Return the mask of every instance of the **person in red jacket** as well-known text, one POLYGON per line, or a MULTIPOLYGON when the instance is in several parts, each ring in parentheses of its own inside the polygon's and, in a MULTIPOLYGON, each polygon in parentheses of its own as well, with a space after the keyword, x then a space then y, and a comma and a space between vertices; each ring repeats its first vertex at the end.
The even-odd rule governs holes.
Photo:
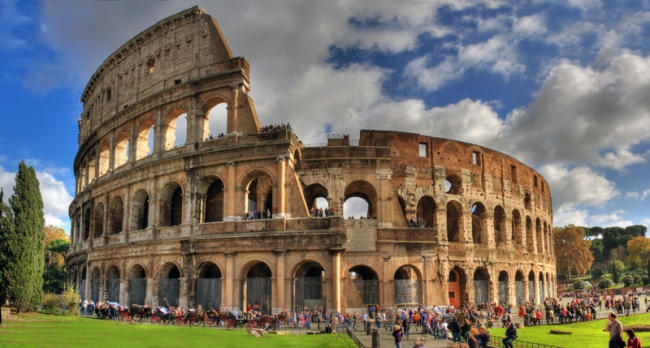
POLYGON ((642 348, 641 342, 639 337, 636 336, 634 330, 632 329, 627 329, 625 331, 628 337, 627 346, 630 348, 642 348))

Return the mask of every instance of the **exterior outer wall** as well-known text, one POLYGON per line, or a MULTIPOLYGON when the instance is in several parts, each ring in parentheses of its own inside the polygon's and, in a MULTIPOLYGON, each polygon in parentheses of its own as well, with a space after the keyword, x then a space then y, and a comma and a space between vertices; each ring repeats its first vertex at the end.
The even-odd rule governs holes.
MULTIPOLYGON (((132 92, 114 87, 121 70, 115 67, 116 53, 124 53, 122 66, 141 61, 122 49, 110 56, 83 93, 84 111, 80 120, 80 148, 75 160, 78 193, 71 205, 72 243, 67 262, 70 286, 80 286, 85 269, 86 294, 90 294, 90 280, 95 269, 99 270, 100 299, 106 299, 108 270, 113 265, 120 271, 120 303, 128 303, 129 286, 128 275, 134 265, 143 266, 147 280, 146 304, 158 304, 158 281, 169 265, 176 265, 181 272, 180 306, 194 305, 194 282, 205 263, 215 263, 222 273, 222 307, 238 308, 242 305, 242 281, 253 264, 263 261, 272 271, 272 308, 290 308, 293 300, 292 285, 296 270, 306 262, 314 262, 324 269, 324 296, 329 310, 352 310, 359 307, 348 271, 355 266, 367 266, 378 276, 380 305, 394 305, 394 276, 400 266, 412 266, 422 286, 422 305, 448 305, 448 274, 455 266, 467 281, 461 296, 464 303, 474 298, 473 274, 483 268, 489 275, 489 301, 498 301, 500 271, 508 272, 508 302, 515 303, 515 273, 521 272, 525 299, 555 296, 555 265, 552 230, 552 204, 550 191, 542 176, 510 156, 472 144, 399 132, 362 131, 358 146, 349 146, 349 139, 331 139, 327 147, 304 147, 290 129, 262 134, 252 101, 248 96, 248 63, 242 58, 233 58, 215 22, 198 7, 163 20, 148 30, 155 34, 176 18, 185 24, 176 29, 183 45, 197 45, 188 52, 205 49, 211 60, 194 64, 211 66, 212 73, 201 74, 209 69, 195 69, 180 52, 164 66, 188 65, 178 71, 168 70, 149 81, 138 81, 151 93, 135 100, 132 92), (262 177, 271 178, 273 220, 245 221, 246 193, 250 180, 262 177), (210 180, 219 179, 224 183, 224 222, 202 223, 202 200, 210 180), (212 106, 224 102, 228 105, 228 137, 204 142, 205 116, 212 106), (166 150, 164 135, 169 119, 179 107, 188 115, 187 145, 166 150), (183 190, 182 224, 168 227, 162 221, 167 197, 165 188, 176 182, 183 190), (329 218, 308 218, 312 185, 320 185, 326 191, 323 197, 342 214, 329 218), (361 195, 368 199, 376 219, 358 220, 342 219, 345 199, 361 195), (149 193, 149 227, 133 231, 133 200, 140 189, 149 193), (406 220, 418 217, 418 203, 424 198, 433 200, 436 224, 423 228, 406 228, 406 220), (152 155, 138 155, 138 128, 149 119, 156 129, 152 155), (499 205, 505 212, 505 236, 513 235, 513 214, 521 215, 514 240, 499 241, 494 229, 495 209, 499 205), (458 243, 447 239, 447 206, 451 202, 461 209, 458 243), (129 134, 130 150, 128 163, 115 166, 115 140, 123 130, 129 134), (122 232, 111 234, 111 205, 118 197, 124 201, 122 232), (479 201, 486 209, 480 217, 482 243, 473 243, 471 206, 479 201), (100 106, 108 87, 128 100, 128 107, 100 106), (445 180, 457 180, 457 193, 446 192, 445 180), (110 144, 109 158, 99 159, 103 143, 110 144), (534 294, 529 294, 527 283, 530 272, 534 272, 534 294), (184 83, 170 87, 164 82, 179 75, 184 83), (550 285, 550 295, 538 280, 541 272, 550 285), (104 206, 104 215, 97 216, 98 205, 104 206), (532 223, 532 233, 527 233, 527 217, 532 223), (537 234, 536 223, 539 219, 542 232, 537 234), (103 174, 100 166, 109 166, 103 174)), ((157 46, 164 52, 166 40, 148 46, 155 58, 157 46)), ((131 41, 136 42, 150 32, 146 31, 131 41)))

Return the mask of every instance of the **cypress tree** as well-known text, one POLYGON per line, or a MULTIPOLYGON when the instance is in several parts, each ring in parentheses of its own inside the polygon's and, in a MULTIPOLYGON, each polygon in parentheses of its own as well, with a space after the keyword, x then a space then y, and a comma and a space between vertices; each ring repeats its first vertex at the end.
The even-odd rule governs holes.
POLYGON ((23 311, 36 310, 41 303, 43 296, 43 281, 44 263, 43 246, 45 235, 44 227, 43 202, 40 190, 40 185, 33 167, 27 167, 24 161, 20 161, 15 180, 14 194, 9 200, 13 216, 13 230, 8 233, 4 239, 6 246, 5 255, 9 260, 4 271, 8 287, 7 296, 16 307, 18 312, 23 311))
POLYGON ((5 303, 7 296, 7 283, 3 276, 4 275, 4 271, 9 260, 7 259, 5 250, 7 245, 5 236, 11 233, 13 229, 12 213, 10 208, 5 204, 3 199, 4 193, 2 188, 0 188, 0 326, 2 323, 2 316, 1 311, 2 307, 5 303))
POLYGON ((614 283, 614 284, 618 284, 619 280, 619 276, 617 271, 616 268, 615 261, 612 261, 612 279, 614 283))

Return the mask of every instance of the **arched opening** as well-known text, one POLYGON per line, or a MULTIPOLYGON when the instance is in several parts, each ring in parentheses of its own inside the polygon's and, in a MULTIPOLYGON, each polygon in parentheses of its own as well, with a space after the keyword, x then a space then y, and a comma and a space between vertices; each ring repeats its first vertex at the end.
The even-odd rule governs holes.
POLYGON ((168 116, 165 125, 166 131, 164 132, 165 136, 165 150, 169 150, 177 146, 181 146, 186 143, 187 127, 187 114, 182 108, 178 108, 173 110, 168 116))
POLYGON ((465 272, 460 268, 456 266, 449 272, 448 277, 448 292, 449 304, 457 308, 460 308, 466 299, 465 298, 467 291, 466 289, 467 279, 465 272))
POLYGON ((431 197, 425 196, 418 201, 417 212, 418 226, 422 228, 432 228, 437 226, 436 215, 435 211, 436 207, 435 201, 431 197))
POLYGON ((182 189, 178 183, 174 182, 170 182, 163 187, 160 198, 161 200, 161 218, 160 222, 161 226, 177 226, 182 223, 183 209, 183 194, 182 189))
POLYGON ((117 168, 122 165, 126 164, 129 160, 129 132, 123 131, 115 138, 114 157, 114 167, 117 168))
POLYGON ((525 209, 530 210, 531 210, 531 205, 532 207, 531 201, 531 197, 529 193, 526 193, 524 199, 524 203, 525 209))
POLYGON ((85 188, 87 185, 87 166, 85 162, 82 164, 81 173, 81 190, 85 189, 85 188))
POLYGON ((535 295, 534 285, 535 279, 535 275, 533 271, 532 270, 529 274, 528 280, 529 300, 530 301, 536 303, 538 302, 535 295))
POLYGON ((96 158, 96 153, 92 152, 89 158, 88 167, 88 183, 91 184, 95 179, 96 158))
POLYGON ((227 127, 228 115, 227 104, 223 102, 219 104, 210 109, 211 110, 207 113, 208 117, 208 134, 204 138, 208 140, 224 137, 228 131, 227 127))
POLYGON ((96 304, 99 300, 100 280, 100 272, 99 268, 95 267, 91 275, 91 300, 95 302, 96 304))
POLYGON ((218 222, 223 221, 224 211, 224 186, 222 181, 216 178, 210 185, 207 190, 205 197, 205 201, 204 205, 205 207, 204 222, 208 223, 211 222, 218 222))
POLYGON ((199 277, 196 281, 196 304, 202 306, 204 310, 219 309, 221 302, 222 274, 218 266, 213 263, 206 263, 200 270, 199 277))
POLYGON ((329 207, 329 203, 327 199, 328 195, 327 189, 323 186, 319 184, 313 184, 306 187, 303 192, 309 211, 312 216, 318 216, 319 209, 329 207))
POLYGON ((368 182, 358 180, 360 181, 355 181, 347 185, 344 194, 344 203, 343 208, 344 212, 343 217, 358 216, 361 218, 374 219, 376 214, 374 205, 377 197, 375 187, 368 182))
POLYGON ((109 167, 110 155, 110 146, 108 141, 104 141, 101 145, 100 147, 99 160, 99 175, 100 177, 104 175, 108 172, 109 167))
POLYGON ((486 222, 487 222, 486 209, 482 203, 476 203, 472 205, 472 235, 473 243, 479 244, 483 243, 487 243, 486 222))
POLYGON ((474 302, 478 306, 481 304, 487 304, 489 300, 489 274, 485 268, 481 267, 476 269, 473 279, 475 294, 474 302))
POLYGON ((134 304, 143 305, 145 304, 146 292, 146 287, 147 283, 146 278, 146 273, 144 269, 141 265, 134 265, 131 269, 129 273, 129 301, 128 305, 130 306, 134 304))
MULTIPOLYGON (((358 298, 363 305, 368 305, 379 304, 379 292, 378 277, 374 271, 368 267, 364 266, 356 266, 349 269, 349 273, 359 297, 358 298)), ((351 297, 356 298, 353 293, 351 297)), ((355 306, 354 308, 359 308, 355 306)))
POLYGON ((107 300, 110 302, 119 302, 120 286, 120 272, 116 266, 112 266, 108 269, 107 276, 108 280, 107 293, 107 300))
POLYGON ((260 262, 252 266, 243 280, 244 297, 243 301, 242 308, 246 308, 249 303, 255 311, 260 311, 265 314, 270 314, 272 309, 271 305, 272 291, 272 286, 271 281, 272 273, 269 267, 264 263, 260 262))
POLYGON ((86 241, 90 237, 91 217, 91 211, 90 207, 89 207, 85 209, 84 213, 83 234, 83 240, 86 241))
POLYGON ((502 303, 508 304, 509 302, 508 291, 508 283, 509 279, 508 274, 506 271, 501 271, 499 274, 498 283, 499 281, 499 302, 502 303))
POLYGON ((144 158, 149 155, 153 152, 154 125, 154 121, 149 119, 142 122, 139 127, 136 140, 136 152, 135 156, 137 160, 144 158))
POLYGON ((460 177, 458 175, 454 174, 448 174, 446 175, 445 186, 445 192, 449 194, 453 194, 455 195, 460 194, 460 193, 462 189, 462 181, 460 177))
POLYGON ((87 271, 86 267, 83 267, 81 274, 81 281, 77 289, 78 292, 82 301, 86 299, 86 285, 87 281, 86 279, 87 275, 87 271))
POLYGON ((524 291, 524 287, 523 280, 524 282, 524 277, 521 271, 517 271, 515 276, 516 294, 516 300, 517 306, 522 306, 525 302, 524 291))
POLYGON ((323 290, 323 280, 325 276, 324 270, 321 265, 315 262, 306 262, 297 269, 294 276, 294 308, 298 311, 305 308, 310 309, 326 306, 325 292, 323 290))
POLYGON ((462 223, 461 219, 462 217, 462 207, 458 202, 452 201, 447 204, 446 214, 447 220, 447 238, 449 242, 460 242, 461 229, 462 223))
POLYGON ((248 175, 248 181, 246 181, 246 190, 245 209, 246 219, 257 219, 265 217, 270 217, 273 212, 273 182, 270 176, 264 172, 256 172, 248 175))
POLYGON ((534 239, 533 232, 533 226, 531 218, 528 215, 526 218, 526 237, 527 249, 529 253, 533 253, 535 249, 534 239))
POLYGON ((416 306, 422 304, 422 292, 419 272, 412 266, 407 265, 399 268, 394 275, 394 295, 395 293, 394 302, 395 306, 416 306))
POLYGON ((104 207, 103 203, 99 203, 96 207, 95 213, 94 228, 94 233, 93 237, 96 238, 100 237, 103 233, 104 215, 104 207))
POLYGON ((547 294, 547 286, 546 281, 542 272, 539 273, 538 281, 539 293, 540 297, 540 301, 544 301, 548 295, 547 294))
POLYGON ((148 219, 149 215, 149 196, 146 190, 140 189, 135 193, 132 204, 131 229, 134 231, 142 230, 149 227, 149 223, 148 219))
POLYGON ((523 237, 522 239, 521 222, 522 222, 520 213, 516 210, 513 210, 512 214, 512 218, 511 225, 512 233, 511 240, 514 240, 516 244, 521 245, 522 245, 522 243, 523 237))
POLYGON ((124 209, 122 197, 118 196, 114 198, 111 207, 111 228, 110 235, 120 233, 124 230, 123 229, 124 209))
POLYGON ((159 282, 159 305, 164 306, 170 306, 177 307, 179 302, 179 293, 181 272, 175 264, 171 263, 166 263, 161 270, 159 282))
POLYGON ((535 223, 537 248, 537 252, 541 254, 545 252, 544 247, 544 238, 542 230, 541 222, 539 218, 537 218, 535 223))
POLYGON ((494 230, 495 236, 497 243, 503 243, 509 240, 506 229, 506 215, 504 209, 500 206, 496 206, 494 210, 494 230))

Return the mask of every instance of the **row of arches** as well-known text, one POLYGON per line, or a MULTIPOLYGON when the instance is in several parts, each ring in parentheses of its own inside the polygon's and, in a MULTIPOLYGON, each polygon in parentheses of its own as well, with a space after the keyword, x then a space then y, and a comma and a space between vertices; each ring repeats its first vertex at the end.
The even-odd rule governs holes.
MULTIPOLYGON (((94 180, 104 175, 109 171, 117 168, 127 163, 139 160, 151 155, 155 152, 167 151, 179 146, 183 146, 193 139, 190 124, 196 123, 188 114, 185 107, 177 107, 171 109, 167 114, 161 118, 161 124, 156 121, 157 116, 154 112, 144 117, 137 124, 125 126, 119 129, 109 138, 102 140, 96 149, 91 150, 82 161, 77 171, 77 193, 81 191, 94 180)), ((208 141, 217 137, 217 133, 227 133, 228 105, 223 97, 217 97, 208 101, 204 106, 206 116, 195 114, 193 118, 200 118, 204 128, 198 133, 196 141, 208 141)))

